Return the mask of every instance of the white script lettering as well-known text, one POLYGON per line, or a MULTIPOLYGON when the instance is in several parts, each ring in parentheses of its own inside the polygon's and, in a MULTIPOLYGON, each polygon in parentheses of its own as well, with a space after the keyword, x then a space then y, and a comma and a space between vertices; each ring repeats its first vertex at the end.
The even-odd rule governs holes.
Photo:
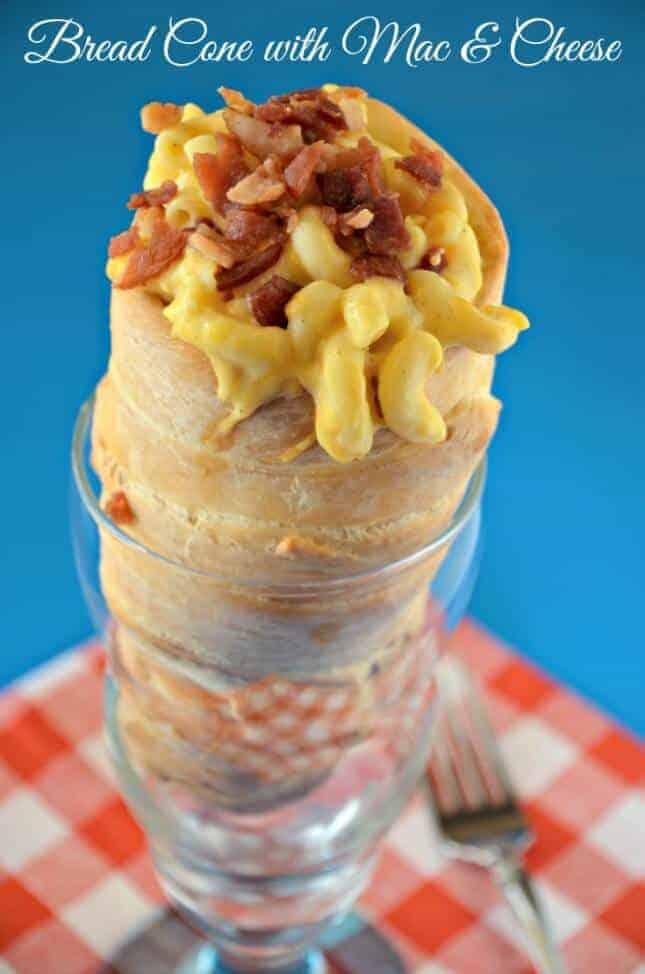
POLYGON ((224 40, 219 42, 208 38, 208 24, 200 18, 187 17, 177 21, 169 20, 169 27, 163 42, 163 52, 165 60, 170 64, 177 67, 186 67, 199 62, 244 62, 253 56, 253 44, 251 40, 237 41, 224 40))
POLYGON ((620 40, 606 41, 604 37, 582 41, 574 39, 566 40, 566 30, 564 26, 556 27, 553 22, 545 18, 532 18, 521 22, 516 18, 515 30, 510 45, 511 58, 517 64, 523 67, 534 67, 551 61, 558 62, 598 62, 605 61, 614 62, 620 59, 622 52, 622 44, 620 40))
POLYGON ((83 60, 89 62, 144 62, 150 57, 150 44, 157 29, 156 25, 151 26, 144 37, 131 42, 121 39, 114 40, 106 39, 96 41, 86 32, 82 24, 70 18, 66 19, 57 18, 38 21, 31 25, 27 34, 30 43, 39 46, 41 50, 29 50, 25 52, 24 59, 27 64, 38 64, 44 62, 59 64, 66 64, 83 60))
POLYGON ((348 55, 362 57, 361 63, 365 65, 369 64, 382 39, 390 32, 389 47, 386 47, 383 56, 383 63, 389 63, 407 38, 407 46, 403 49, 406 65, 417 68, 419 62, 444 62, 450 57, 451 51, 450 43, 445 40, 437 42, 421 38, 421 25, 417 23, 411 24, 403 32, 397 21, 392 21, 382 26, 378 17, 370 15, 359 18, 347 27, 342 38, 342 51, 348 55))

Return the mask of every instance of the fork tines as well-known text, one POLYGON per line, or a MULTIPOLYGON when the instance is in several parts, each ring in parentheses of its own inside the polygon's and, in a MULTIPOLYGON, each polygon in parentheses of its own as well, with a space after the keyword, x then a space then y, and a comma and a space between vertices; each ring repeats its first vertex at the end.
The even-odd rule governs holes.
POLYGON ((515 833, 526 833, 526 825, 517 803, 490 724, 476 686, 463 664, 453 658, 446 657, 439 663, 437 675, 441 704, 441 710, 436 729, 428 776, 441 825, 448 837, 458 842, 474 842, 515 833))

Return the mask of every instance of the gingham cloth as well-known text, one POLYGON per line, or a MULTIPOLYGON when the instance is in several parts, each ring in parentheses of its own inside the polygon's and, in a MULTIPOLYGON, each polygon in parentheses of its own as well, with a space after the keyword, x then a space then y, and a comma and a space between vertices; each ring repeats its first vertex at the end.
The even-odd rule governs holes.
MULTIPOLYGON (((73 650, 20 681, 0 697, 0 974, 94 974, 119 971, 119 947, 164 913, 164 901, 153 876, 142 833, 117 795, 104 748, 101 727, 102 656, 98 647, 92 645, 73 650)), ((494 724, 538 839, 527 857, 572 974, 645 974, 645 758, 636 741, 586 703, 544 675, 469 621, 458 629, 455 648, 485 683, 494 724)), ((526 974, 531 971, 516 925, 485 872, 443 859, 421 798, 417 797, 389 834, 372 884, 360 904, 362 917, 391 940, 411 974, 526 974)), ((377 974, 387 968, 376 963, 364 930, 358 929, 332 952, 332 965, 344 974, 377 974)), ((127 969, 148 972, 147 965, 127 969)))

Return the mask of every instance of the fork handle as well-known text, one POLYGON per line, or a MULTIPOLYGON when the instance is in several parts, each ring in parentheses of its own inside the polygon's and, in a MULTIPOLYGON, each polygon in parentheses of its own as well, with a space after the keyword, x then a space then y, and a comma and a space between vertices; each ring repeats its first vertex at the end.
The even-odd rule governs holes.
POLYGON ((515 855, 502 855, 493 866, 493 873, 499 885, 523 930, 531 956, 540 974, 567 974, 560 954, 551 936, 546 918, 538 899, 532 882, 515 855))

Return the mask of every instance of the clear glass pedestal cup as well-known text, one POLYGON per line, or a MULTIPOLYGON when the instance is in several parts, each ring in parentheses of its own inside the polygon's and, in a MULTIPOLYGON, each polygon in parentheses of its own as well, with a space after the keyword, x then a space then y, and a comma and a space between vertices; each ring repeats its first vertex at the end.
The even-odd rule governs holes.
POLYGON ((368 882, 381 838, 410 798, 427 761, 436 706, 434 669, 446 632, 461 616, 472 590, 478 561, 484 463, 474 472, 458 510, 440 535, 399 561, 341 578, 301 578, 293 582, 214 575, 172 561, 133 540, 100 510, 98 482, 89 462, 92 401, 81 409, 74 434, 71 511, 74 551, 84 595, 108 655, 105 707, 108 744, 124 797, 146 832, 157 875, 173 906, 206 936, 205 946, 181 963, 180 972, 314 971, 324 966, 315 945, 329 926, 342 920, 368 882))

